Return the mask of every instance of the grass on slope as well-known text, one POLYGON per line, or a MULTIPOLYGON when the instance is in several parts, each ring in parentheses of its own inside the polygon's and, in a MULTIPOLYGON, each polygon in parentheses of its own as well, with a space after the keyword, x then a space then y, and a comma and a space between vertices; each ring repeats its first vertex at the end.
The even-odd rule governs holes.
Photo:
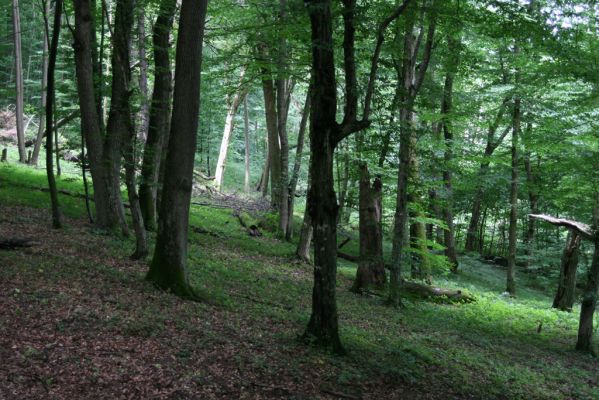
MULTIPOLYGON (((352 264, 340 262, 338 280, 338 301, 341 337, 349 355, 339 358, 299 344, 296 339, 309 319, 311 296, 311 268, 292 259, 294 245, 281 242, 269 235, 262 238, 249 238, 229 210, 193 205, 190 224, 211 234, 190 232, 189 271, 193 284, 210 294, 221 306, 184 305, 165 294, 159 294, 142 282, 145 264, 123 273, 127 253, 133 249, 132 240, 95 235, 99 240, 107 243, 105 251, 113 256, 108 260, 95 259, 92 271, 128 295, 117 296, 114 307, 125 309, 126 313, 98 310, 105 303, 89 305, 102 321, 99 331, 115 331, 126 340, 139 337, 157 342, 163 351, 170 352, 176 361, 162 360, 161 365, 202 376, 182 382, 195 394, 214 382, 224 399, 238 396, 222 390, 229 385, 237 394, 260 389, 238 376, 243 371, 254 371, 260 382, 268 382, 271 398, 339 398, 341 394, 360 398, 599 399, 599 361, 573 351, 576 335, 578 310, 571 314, 552 310, 550 295, 525 286, 528 278, 521 272, 517 277, 520 284, 518 299, 502 297, 505 271, 464 256, 459 276, 436 277, 437 285, 470 290, 479 300, 473 304, 451 305, 406 299, 406 308, 395 310, 385 307, 378 297, 358 296, 348 291, 356 269, 352 264), (225 352, 238 371, 219 383, 214 372, 198 372, 193 361, 206 356, 203 352, 222 347, 221 340, 227 343, 225 352), (203 332, 202 351, 191 338, 177 348, 169 348, 164 342, 173 339, 173 333, 184 336, 197 331, 203 332), (137 295, 147 299, 141 309, 130 303, 137 295), (231 346, 244 350, 231 356, 231 346), (181 352, 192 356, 178 357, 181 352), (175 324, 174 332, 167 324, 175 324)), ((33 188, 44 186, 45 177, 41 172, 20 166, 0 166, 0 206, 5 213, 9 206, 48 208, 48 194, 33 188)), ((30 296, 48 300, 47 307, 56 299, 42 289, 76 275, 78 270, 89 267, 75 258, 64 257, 58 252, 44 262, 43 272, 30 296)), ((0 281, 22 274, 34 279, 36 268, 25 252, 0 253, 0 263, 12 266, 0 269, 0 281)), ((85 214, 83 200, 61 195, 62 208, 70 217, 82 219, 85 214)), ((59 188, 80 192, 81 182, 75 180, 59 180, 59 188)), ((59 303, 69 303, 70 291, 63 291, 59 303)), ((47 225, 49 218, 28 223, 47 225)), ((73 301, 79 301, 82 296, 76 294, 73 301)))

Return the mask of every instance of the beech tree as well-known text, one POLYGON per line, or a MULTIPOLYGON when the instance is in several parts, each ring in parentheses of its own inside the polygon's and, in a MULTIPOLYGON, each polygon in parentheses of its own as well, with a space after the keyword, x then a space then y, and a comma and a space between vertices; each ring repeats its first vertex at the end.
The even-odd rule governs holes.
POLYGON ((193 172, 200 101, 200 86, 204 29, 207 5, 207 0, 182 0, 176 51, 175 82, 170 136, 165 163, 168 173, 164 178, 164 185, 160 207, 158 230, 153 258, 146 278, 162 289, 169 290, 182 297, 197 298, 189 283, 187 269, 187 247, 189 215, 193 177, 193 172))

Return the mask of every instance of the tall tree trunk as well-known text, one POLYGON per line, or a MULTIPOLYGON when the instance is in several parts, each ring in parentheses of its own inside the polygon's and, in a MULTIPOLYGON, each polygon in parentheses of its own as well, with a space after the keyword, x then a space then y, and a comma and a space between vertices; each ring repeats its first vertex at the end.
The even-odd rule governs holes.
POLYGON ((25 135, 23 123, 23 111, 24 105, 23 103, 24 91, 22 59, 21 42, 21 30, 19 4, 18 0, 13 0, 12 11, 13 23, 14 56, 16 103, 16 121, 17 139, 19 156, 19 160, 22 164, 27 162, 27 155, 25 145, 25 135))
POLYGON ((111 189, 107 184, 106 169, 103 159, 103 139, 100 116, 98 112, 94 74, 95 69, 92 54, 92 39, 95 35, 92 10, 90 6, 90 0, 73 0, 74 4, 75 20, 74 41, 77 88, 80 109, 81 129, 85 136, 85 141, 87 145, 90 170, 93 180, 96 217, 95 221, 97 226, 104 229, 112 229, 120 225, 119 210, 113 208, 113 202, 109 201, 111 189))
POLYGON ((149 112, 150 108, 148 100, 148 65, 146 53, 146 43, 145 38, 146 34, 145 25, 145 11, 144 2, 138 7, 137 24, 137 35, 139 70, 139 89, 141 100, 140 108, 138 114, 138 131, 137 136, 142 142, 146 141, 149 123, 149 112))
POLYGON ((587 283, 585 288, 581 305, 580 318, 578 334, 578 338, 576 346, 577 350, 588 352, 593 352, 592 342, 593 328, 593 317, 596 309, 599 287, 599 192, 596 192, 595 201, 595 205, 593 214, 594 244, 594 253, 591 267, 588 273, 587 283))
MULTIPOLYGON (((532 168, 530 151, 527 151, 524 157, 524 163, 526 174, 528 194, 530 210, 530 214, 538 214, 538 201, 539 197, 538 192, 536 178, 532 168)), ((527 228, 524 241, 526 246, 526 261, 528 265, 531 261, 536 221, 534 218, 529 218, 528 221, 527 228)), ((528 122, 526 132, 526 142, 530 142, 532 133, 532 122, 528 122)))
POLYGON ((455 232, 453 220, 453 202, 452 175, 451 171, 452 167, 454 142, 453 129, 450 115, 452 111, 453 95, 453 86, 455 76, 459 62, 460 42, 459 32, 451 32, 448 37, 448 46, 449 58, 447 62, 447 72, 446 72, 441 110, 443 117, 443 129, 445 144, 443 178, 445 191, 444 192, 443 217, 447 227, 444 231, 444 236, 445 254, 451 266, 451 271, 455 273, 458 271, 458 263, 455 242, 455 232))
POLYGON ((278 133, 277 124, 278 119, 277 115, 275 89, 269 71, 263 71, 262 83, 265 107, 265 114, 268 138, 268 152, 270 176, 271 196, 271 204, 273 208, 278 209, 280 202, 280 197, 281 167, 280 163, 281 151, 278 133))
MULTIPOLYGON (((48 30, 44 29, 43 43, 42 62, 41 98, 41 103, 37 136, 31 158, 30 157, 29 164, 36 166, 38 162, 40 149, 43 141, 44 133, 45 110, 47 98, 47 81, 48 59, 48 30)), ((49 17, 50 9, 50 0, 44 0, 44 14, 49 17)))
POLYGON ((236 92, 230 101, 228 107, 220 149, 215 172, 215 178, 214 183, 216 190, 221 191, 226 164, 226 160, 229 146, 234 126, 234 119, 240 104, 245 96, 246 90, 245 86, 243 85, 243 81, 247 66, 243 66, 240 75, 240 84, 236 92))
POLYGON ((189 214, 192 186, 200 101, 200 87, 203 35, 207 4, 207 0, 182 0, 177 42, 175 80, 171 129, 165 165, 169 173, 165 174, 157 236, 154 255, 146 278, 161 288, 170 291, 179 296, 197 298, 189 283, 186 264, 189 214))
POLYGON ((311 183, 308 198, 309 210, 314 230, 314 280, 311 316, 304 335, 319 345, 332 348, 336 352, 342 353, 343 349, 339 336, 336 297, 337 217, 338 207, 334 190, 333 161, 334 151, 339 133, 339 126, 336 121, 337 97, 333 49, 331 5, 329 0, 315 0, 307 4, 311 22, 312 40, 312 74, 314 89, 311 95, 312 110, 310 116, 310 143, 311 147, 310 174, 311 183))
POLYGON ((359 211, 360 255, 356 277, 352 289, 354 291, 359 292, 372 286, 379 288, 385 287, 386 282, 386 275, 384 266, 382 240, 382 182, 379 177, 375 178, 374 182, 371 184, 368 168, 366 163, 360 164, 360 188, 359 211))
POLYGON ((245 167, 244 172, 244 191, 247 196, 250 192, 250 151, 249 128, 249 121, 247 99, 247 93, 244 99, 244 136, 245 152, 244 163, 245 167))
POLYGON ((286 240, 291 241, 293 234, 293 215, 295 199, 295 195, 300 172, 303 155, 304 141, 305 133, 310 112, 310 93, 312 89, 309 87, 302 113, 298 135, 295 159, 294 162, 294 166, 291 178, 289 184, 289 200, 288 215, 289 213, 286 235, 286 240))
POLYGON ((573 231, 569 231, 566 243, 561 259, 561 265, 557 291, 553 303, 552 307, 564 311, 571 311, 575 300, 576 277, 579 255, 579 248, 581 241, 580 235, 573 231))
MULTIPOLYGON (((509 239, 506 291, 512 295, 516 294, 515 274, 516 262, 517 240, 517 211, 518 189, 518 170, 519 164, 518 143, 520 131, 521 113, 520 107, 521 105, 521 99, 517 96, 514 101, 513 126, 512 134, 511 157, 511 176, 510 199, 510 215, 508 241, 509 239)), ((516 47, 515 52, 518 53, 518 48, 516 47)))
POLYGON ((154 82, 147 135, 142 164, 139 192, 140 206, 146 229, 152 231, 156 230, 157 212, 157 199, 159 174, 163 151, 166 145, 169 132, 168 123, 171 98, 172 75, 169 53, 170 44, 169 38, 172 27, 177 4, 176 0, 161 0, 159 13, 154 26, 152 35, 154 59, 154 82))
POLYGON ((309 210, 309 205, 306 201, 306 208, 304 214, 298 245, 296 250, 296 254, 299 258, 305 262, 310 262, 310 246, 312 238, 313 232, 312 223, 309 210))
MULTIPOLYGON (((61 23, 62 7, 62 0, 56 0, 54 10, 53 32, 49 50, 49 54, 47 74, 47 82, 48 100, 46 104, 46 130, 48 133, 46 137, 46 169, 50 195, 52 212, 52 224, 54 228, 62 228, 57 191, 53 168, 53 147, 52 140, 54 103, 55 99, 54 92, 54 77, 61 23)), ((47 22, 44 27, 48 28, 47 22)))

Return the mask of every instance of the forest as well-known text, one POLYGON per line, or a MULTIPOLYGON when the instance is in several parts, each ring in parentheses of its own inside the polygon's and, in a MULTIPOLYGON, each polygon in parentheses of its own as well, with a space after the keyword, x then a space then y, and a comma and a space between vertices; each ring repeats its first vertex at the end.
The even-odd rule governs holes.
POLYGON ((599 1, 587 0, 1 0, 0 15, 0 399, 599 399, 598 318, 599 270, 599 1))

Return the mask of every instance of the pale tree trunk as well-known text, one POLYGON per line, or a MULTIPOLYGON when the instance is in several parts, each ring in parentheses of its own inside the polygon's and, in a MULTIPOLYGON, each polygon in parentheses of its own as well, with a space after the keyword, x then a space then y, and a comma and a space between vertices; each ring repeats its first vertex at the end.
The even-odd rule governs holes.
MULTIPOLYGON (((39 152, 43 141, 44 133, 45 110, 47 98, 47 81, 48 59, 48 33, 47 29, 44 29, 43 46, 42 59, 41 104, 40 110, 38 132, 31 158, 28 162, 32 165, 37 166, 39 156, 39 152)), ((44 13, 47 17, 50 12, 50 0, 44 0, 44 13)))
POLYGON ((291 240, 293 236, 293 217, 295 197, 303 155, 304 141, 305 133, 310 112, 310 97, 311 87, 309 87, 302 113, 299 130, 293 172, 289 184, 289 200, 288 215, 289 213, 286 235, 286 240, 291 240))
POLYGON ((138 46, 139 78, 139 90, 141 99, 141 103, 138 118, 138 131, 137 136, 143 143, 146 140, 148 131, 149 121, 149 112, 150 108, 148 100, 148 65, 146 53, 145 38, 146 34, 145 27, 145 8, 143 2, 138 8, 137 24, 138 46))
MULTIPOLYGON (((519 164, 518 143, 520 131, 521 117, 521 99, 517 96, 514 100, 513 122, 511 152, 511 176, 510 199, 510 214, 508 239, 509 243, 508 252, 508 263, 507 272, 506 291, 512 295, 515 295, 516 291, 515 275, 517 243, 517 211, 518 189, 518 170, 519 164)), ((517 46, 514 51, 517 55, 520 52, 517 46)), ((518 72, 516 72, 516 82, 518 82, 518 72)))
POLYGON ((143 157, 139 193, 140 206, 146 229, 152 231, 156 230, 158 200, 159 173, 163 158, 162 155, 168 139, 168 123, 171 100, 171 88, 172 82, 171 63, 169 55, 169 38, 176 10, 176 0, 161 0, 158 16, 154 25, 152 37, 154 58, 154 84, 150 109, 149 122, 143 157))
POLYGON ((189 215, 193 178, 194 160, 196 146, 200 97, 200 87, 203 35, 207 4, 207 0, 182 0, 176 54, 175 85, 173 99, 173 108, 170 127, 171 131, 164 168, 170 173, 165 174, 159 216, 158 231, 154 255, 146 278, 162 289, 171 291, 177 295, 189 298, 198 298, 189 284, 187 268, 187 254, 189 215))
POLYGON ((309 205, 306 200, 306 206, 303 219, 298 245, 296 251, 296 256, 305 262, 310 262, 310 248, 313 232, 312 223, 309 210, 309 205))
POLYGON ((21 40, 21 30, 19 4, 18 0, 13 0, 12 10, 13 20, 14 60, 16 100, 16 121, 17 139, 19 156, 19 160, 22 164, 27 162, 27 157, 25 145, 25 135, 23 123, 23 111, 24 105, 23 103, 24 91, 22 59, 21 40))
POLYGON ((247 66, 243 66, 240 75, 240 83, 237 91, 229 103, 225 123, 223 135, 220 148, 219 155, 216 166, 214 184, 216 190, 221 191, 222 187, 228 151, 229 146, 234 127, 234 119, 237 112, 238 108, 246 94, 246 89, 243 83, 244 76, 246 71, 247 66))
POLYGON ((245 153, 244 162, 245 166, 244 175, 244 191, 246 195, 250 193, 250 151, 249 128, 248 106, 247 103, 247 93, 244 99, 244 135, 245 153))
MULTIPOLYGON (((48 100, 46 104, 46 129, 48 133, 46 137, 46 169, 51 201, 52 215, 52 224, 54 228, 61 228, 62 226, 56 185, 53 168, 53 156, 52 152, 53 148, 52 141, 53 136, 51 133, 53 129, 53 106, 55 101, 54 90, 54 77, 61 23, 62 7, 62 0, 56 0, 54 8, 53 32, 49 52, 49 56, 47 74, 48 74, 47 81, 48 100)), ((48 27, 47 20, 45 24, 46 30, 48 27)))
POLYGON ((571 311, 575 300, 576 277, 579 255, 579 248, 581 241, 580 235, 573 231, 570 231, 562 254, 561 261, 560 274, 558 284, 558 288, 553 303, 552 307, 564 311, 571 311))

